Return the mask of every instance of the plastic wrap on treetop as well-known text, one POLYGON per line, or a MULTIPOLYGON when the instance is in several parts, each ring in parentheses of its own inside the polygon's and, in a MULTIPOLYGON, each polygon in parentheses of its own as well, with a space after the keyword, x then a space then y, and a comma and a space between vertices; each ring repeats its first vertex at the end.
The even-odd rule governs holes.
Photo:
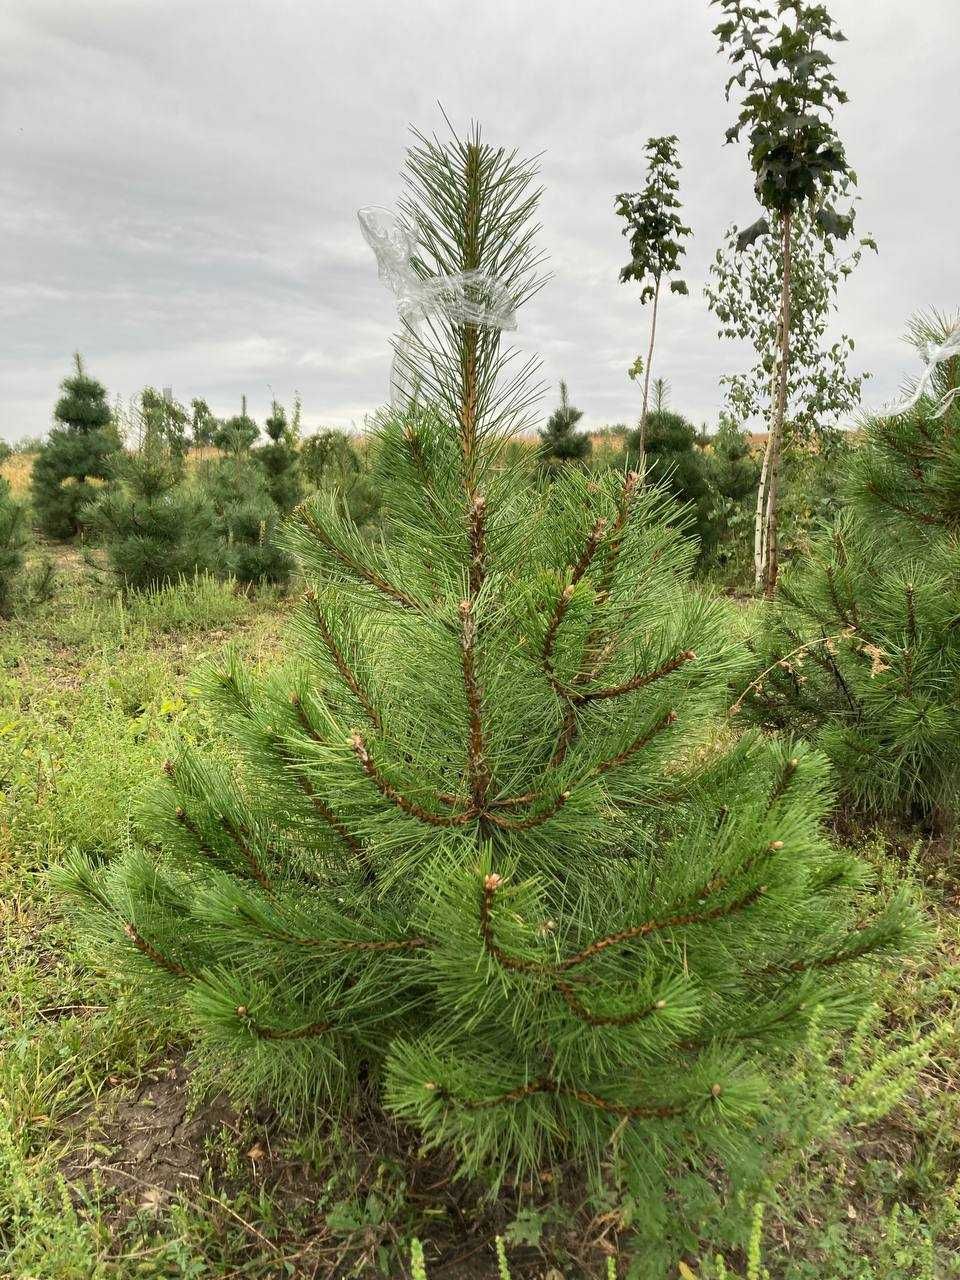
POLYGON ((368 205, 357 212, 361 231, 377 260, 379 277, 395 295, 403 332, 396 342, 391 377, 391 401, 395 408, 405 406, 415 394, 409 374, 412 346, 425 343, 420 333, 421 326, 437 318, 452 324, 511 330, 516 328, 515 306, 507 287, 484 271, 476 270, 447 274, 421 275, 415 263, 418 245, 417 233, 388 209, 368 205))
MULTIPOLYGON (((927 342, 920 350, 921 357, 924 367, 913 391, 906 399, 892 406, 879 410, 877 416, 885 418, 899 416, 910 411, 921 399, 928 389, 937 367, 949 359, 960 355, 960 322, 956 322, 947 332, 942 342, 938 343, 927 342)), ((941 398, 932 417, 937 418, 943 416, 954 399, 960 392, 960 386, 954 388, 941 398)))

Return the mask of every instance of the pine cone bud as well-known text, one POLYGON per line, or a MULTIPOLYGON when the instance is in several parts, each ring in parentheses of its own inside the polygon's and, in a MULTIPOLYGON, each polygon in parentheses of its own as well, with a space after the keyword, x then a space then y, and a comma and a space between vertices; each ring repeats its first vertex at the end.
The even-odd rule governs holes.
POLYGON ((489 873, 484 880, 484 888, 486 892, 493 893, 499 888, 503 881, 501 876, 495 873, 489 873))
POLYGON ((723 1092, 722 1086, 718 1083, 714 1083, 711 1087, 710 1093, 714 1098, 718 1098, 723 1092))
POLYGON ((655 1002, 654 1007, 657 1010, 661 1010, 667 1008, 667 1003, 665 999, 661 999, 655 1002))
POLYGON ((781 840, 774 840, 768 845, 769 851, 778 851, 784 848, 784 842, 781 840))
POLYGON ((248 1009, 245 1005, 236 1006, 235 1012, 236 1016, 241 1019, 246 1019, 248 1016, 248 1009))

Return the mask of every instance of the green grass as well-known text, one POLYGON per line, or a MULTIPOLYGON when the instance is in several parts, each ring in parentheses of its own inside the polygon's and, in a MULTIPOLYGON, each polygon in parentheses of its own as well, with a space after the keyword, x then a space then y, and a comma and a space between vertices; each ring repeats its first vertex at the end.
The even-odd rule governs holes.
MULTIPOLYGON (((721 1238, 655 1265, 632 1241, 629 1224, 613 1204, 607 1214, 518 1198, 484 1207, 474 1189, 450 1185, 444 1167, 419 1161, 413 1141, 381 1120, 294 1140, 266 1113, 216 1115, 197 1149, 191 1176, 178 1192, 113 1177, 120 1141, 109 1117, 134 1097, 171 1099, 179 1090, 165 1083, 171 1065, 182 1071, 183 1031, 147 1020, 118 976, 91 964, 46 875, 74 847, 106 858, 129 841, 139 792, 161 766, 171 732, 215 742, 217 729, 190 691, 202 660, 233 644, 254 665, 281 661, 284 603, 273 597, 248 598, 205 578, 126 603, 90 583, 76 557, 61 557, 59 592, 52 600, 0 630, 0 1237, 0 1276, 14 1280, 67 1280, 410 1275, 412 1240, 420 1240, 430 1280, 499 1275, 495 1240, 499 1235, 513 1277, 608 1274, 608 1257, 621 1278, 769 1276, 777 1280, 932 1280, 960 1274, 960 1045, 957 1034, 960 943, 957 887, 949 849, 862 837, 862 851, 875 866, 881 896, 913 872, 937 938, 927 954, 888 978, 874 1023, 841 1046, 813 1042, 800 1062, 808 1106, 787 1125, 792 1140, 772 1154, 776 1185, 761 1186, 762 1228, 750 1250, 726 1249, 723 1263, 714 1261, 721 1238)), ((754 1201, 733 1207, 744 1243, 757 1212, 754 1201)), ((731 604, 731 627, 744 634, 755 612, 731 604)))

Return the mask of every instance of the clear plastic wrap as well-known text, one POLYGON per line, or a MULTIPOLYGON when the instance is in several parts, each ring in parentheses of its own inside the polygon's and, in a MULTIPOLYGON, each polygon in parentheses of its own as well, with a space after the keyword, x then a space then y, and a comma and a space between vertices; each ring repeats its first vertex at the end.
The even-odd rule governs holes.
POLYGON ((510 331, 516 328, 516 307, 508 289, 499 281, 485 272, 476 270, 422 277, 414 264, 418 247, 417 232, 389 210, 376 206, 367 206, 357 212, 363 236, 377 259, 379 277, 394 294, 404 331, 396 343, 391 380, 391 400, 395 407, 409 402, 412 392, 407 371, 412 363, 410 353, 421 323, 435 317, 442 318, 455 325, 469 325, 510 331))
MULTIPOLYGON (((938 365, 955 356, 960 356, 960 323, 956 323, 946 334, 942 342, 938 343, 927 342, 920 350, 921 357, 924 367, 913 391, 907 398, 893 406, 889 406, 878 411, 879 417, 896 417, 908 412, 916 405, 927 391, 938 365)), ((954 388, 941 398, 932 417, 937 418, 943 416, 953 401, 960 393, 960 386, 954 388)))

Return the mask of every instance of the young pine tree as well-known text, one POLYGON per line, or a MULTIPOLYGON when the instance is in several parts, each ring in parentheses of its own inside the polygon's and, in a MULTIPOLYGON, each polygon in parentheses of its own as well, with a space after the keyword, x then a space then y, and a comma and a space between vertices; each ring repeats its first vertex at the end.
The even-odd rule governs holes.
POLYGON ((225 437, 233 446, 229 454, 206 464, 202 472, 202 491, 213 509, 218 549, 216 558, 218 570, 242 583, 282 583, 288 578, 291 565, 289 558, 279 545, 278 536, 281 514, 270 493, 268 477, 254 459, 240 431, 225 437))
POLYGON ((648 415, 645 430, 642 426, 629 433, 626 440, 627 457, 632 466, 645 466, 647 479, 667 491, 683 509, 680 519, 682 527, 695 534, 700 543, 701 557, 708 555, 715 540, 712 499, 708 483, 707 463, 698 446, 696 428, 682 415, 667 408, 656 409, 648 415))
POLYGON ((540 440, 539 454, 544 469, 551 473, 564 463, 586 461, 591 451, 592 442, 589 436, 577 431, 577 424, 583 416, 582 411, 569 403, 567 384, 560 380, 560 404, 550 416, 544 429, 539 432, 540 440))
MULTIPOLYGON (((145 993, 181 1009, 206 1070, 240 1097, 262 1097, 307 1118, 352 1105, 373 1085, 386 1108, 493 1183, 556 1171, 563 1160, 596 1182, 612 1166, 627 1175, 639 1203, 664 1210, 663 1171, 685 1171, 672 1202, 756 1145, 769 1117, 766 1086, 813 1013, 830 1025, 849 1025, 877 954, 904 946, 915 926, 904 898, 871 920, 857 899, 863 868, 825 843, 818 825, 829 798, 824 761, 814 753, 749 736, 725 753, 695 750, 732 663, 722 610, 689 585, 695 549, 664 522, 664 497, 636 475, 562 468, 551 485, 531 484, 531 466, 502 467, 502 449, 529 420, 524 384, 498 378, 511 356, 478 302, 474 320, 436 310, 429 335, 408 337, 404 358, 417 375, 418 401, 380 420, 376 463, 392 516, 390 543, 366 541, 332 496, 304 503, 292 525, 292 542, 308 584, 293 642, 294 664, 262 681, 232 662, 209 678, 210 695, 232 733, 238 771, 180 745, 142 819, 148 848, 100 868, 74 860, 64 881, 88 907, 91 929, 145 993)), ((490 280, 518 306, 534 289, 532 167, 473 132, 444 144, 421 137, 407 159, 405 215, 418 232, 420 278, 463 277, 480 292, 490 280)))
POLYGON ((257 449, 254 456, 266 472, 268 493, 280 512, 287 514, 295 507, 302 495, 298 466, 297 442, 282 406, 273 401, 271 414, 265 421, 264 428, 269 439, 269 443, 257 449))
POLYGON ((142 431, 139 449, 118 455, 113 468, 115 484, 84 510, 84 520, 102 542, 112 569, 124 590, 150 590, 214 567, 214 540, 213 511, 200 493, 184 484, 183 458, 150 413, 141 413, 139 423, 142 431))
POLYGON ((0 618, 9 615, 14 587, 23 567, 24 549, 29 541, 24 507, 12 497, 9 481, 0 476, 0 618))
MULTIPOLYGON (((955 622, 960 612, 960 581, 956 553, 960 522, 960 397, 944 400, 960 383, 960 355, 936 365, 926 392, 905 414, 867 419, 861 445, 849 451, 842 484, 846 510, 784 577, 772 627, 756 659, 762 675, 751 685, 743 702, 750 715, 767 725, 790 728, 812 738, 834 762, 846 802, 869 814, 944 824, 960 802, 960 638, 955 622)), ((920 348, 939 345, 960 326, 935 316, 915 322, 911 335, 920 348)))
POLYGON ((78 352, 74 357, 75 371, 61 383, 62 394, 53 412, 59 425, 53 428, 38 452, 31 476, 31 497, 35 515, 42 532, 55 540, 68 540, 81 531, 81 510, 98 495, 100 486, 90 481, 106 481, 121 447, 120 438, 113 422, 104 387, 86 373, 78 352))
POLYGON ((251 449, 259 437, 259 428, 256 422, 247 412, 247 402, 245 394, 242 398, 240 414, 217 423, 213 435, 213 442, 216 447, 226 453, 234 455, 251 449))

